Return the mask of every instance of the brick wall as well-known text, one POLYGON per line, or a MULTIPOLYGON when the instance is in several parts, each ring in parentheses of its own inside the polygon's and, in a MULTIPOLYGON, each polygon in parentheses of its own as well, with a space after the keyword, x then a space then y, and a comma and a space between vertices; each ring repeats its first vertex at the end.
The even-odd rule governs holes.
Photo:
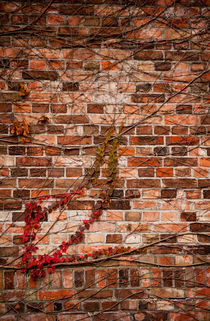
MULTIPOLYGON (((209 159, 210 153, 209 142, 209 57, 207 33, 209 1, 205 0, 155 0, 131 1, 113 0, 56 0, 52 1, 0 1, 0 160, 0 233, 0 283, 1 293, 0 312, 2 321, 35 320, 45 321, 88 320, 160 320, 180 321, 185 320, 209 320, 209 269, 208 265, 209 243, 209 159), (24 211, 26 202, 41 196, 66 193, 78 187, 94 162, 97 148, 105 140, 108 129, 113 126, 117 134, 122 123, 124 132, 120 139, 118 175, 120 179, 115 190, 109 207, 95 223, 85 232, 83 240, 69 249, 67 254, 84 255, 95 250, 118 246, 136 251, 109 259, 105 257, 95 258, 73 264, 57 265, 54 273, 34 282, 28 273, 22 273, 16 264, 21 260, 23 245, 20 237, 24 229, 24 211), (15 121, 19 129, 14 132, 15 121)), ((101 189, 106 182, 104 165, 100 170, 99 185, 89 186, 82 197, 71 202, 60 211, 51 211, 42 223, 38 234, 39 256, 52 251, 62 243, 68 241, 83 219, 87 219, 100 195, 101 189)), ((42 206, 50 206, 54 200, 50 198, 42 206)))

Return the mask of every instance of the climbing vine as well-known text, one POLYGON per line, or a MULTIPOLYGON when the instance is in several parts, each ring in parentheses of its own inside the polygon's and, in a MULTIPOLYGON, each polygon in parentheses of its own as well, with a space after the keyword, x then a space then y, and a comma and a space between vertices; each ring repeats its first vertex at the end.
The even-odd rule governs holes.
POLYGON ((25 225, 23 234, 21 236, 22 241, 24 244, 24 251, 19 264, 22 272, 31 271, 31 277, 35 279, 43 277, 46 275, 46 267, 49 273, 52 273, 55 269, 55 264, 60 263, 66 263, 87 260, 89 256, 96 258, 101 255, 110 255, 122 252, 125 250, 124 249, 112 248, 95 251, 91 253, 83 255, 66 255, 68 248, 72 245, 78 244, 83 238, 85 230, 89 230, 91 224, 100 218, 104 210, 108 208, 114 190, 118 179, 117 171, 119 155, 118 150, 120 142, 120 135, 123 129, 123 124, 119 130, 119 135, 115 137, 113 127, 109 130, 103 143, 96 149, 96 159, 91 169, 89 169, 87 176, 81 186, 77 189, 69 193, 50 195, 39 197, 37 201, 26 202, 24 214, 25 216, 25 225), (62 210, 67 205, 72 201, 84 194, 85 188, 89 188, 99 180, 100 170, 105 163, 107 164, 106 175, 106 184, 98 184, 102 187, 101 200, 95 203, 90 216, 79 225, 77 230, 66 243, 65 240, 56 250, 49 254, 35 256, 38 249, 36 237, 41 228, 41 222, 46 218, 49 213, 58 209, 62 210), (52 205, 47 206, 43 206, 43 203, 50 198, 56 198, 52 205))

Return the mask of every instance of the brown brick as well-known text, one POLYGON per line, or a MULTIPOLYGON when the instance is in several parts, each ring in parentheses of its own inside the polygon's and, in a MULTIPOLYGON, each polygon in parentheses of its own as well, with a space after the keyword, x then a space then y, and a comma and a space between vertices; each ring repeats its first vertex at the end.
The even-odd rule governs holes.
POLYGON ((4 124, 0 124, 0 134, 8 134, 8 125, 4 124))
POLYGON ((196 221, 196 213, 194 212, 182 212, 180 218, 181 216, 181 221, 196 221))
POLYGON ((202 243, 210 243, 210 236, 208 235, 202 234, 204 235, 197 235, 198 241, 202 243))
POLYGON ((61 116, 55 116, 55 123, 60 124, 82 124, 89 123, 89 117, 85 115, 61 115, 63 116, 59 115, 61 116))
POLYGON ((14 247, 0 247, 0 256, 3 257, 14 257, 18 256, 19 252, 19 248, 16 246, 14 247))
POLYGON ((187 135, 188 133, 188 127, 182 126, 173 126, 172 129, 172 134, 179 135, 187 135))
POLYGON ((12 168, 11 171, 11 176, 17 177, 28 176, 28 170, 25 168, 12 168))
POLYGON ((126 190, 125 194, 125 198, 131 198, 129 199, 138 198, 140 197, 140 192, 141 191, 137 190, 129 189, 131 190, 126 190))
POLYGON ((163 143, 163 137, 161 136, 130 136, 130 144, 133 145, 162 145, 163 143))
POLYGON ((86 269, 85 271, 85 275, 86 285, 88 288, 91 288, 95 286, 95 269, 86 269))
POLYGON ((83 305, 84 312, 85 311, 94 312, 99 310, 100 309, 99 302, 95 301, 94 302, 92 301, 88 302, 85 302, 83 305))
POLYGON ((35 178, 32 178, 28 179, 19 179, 19 187, 22 188, 32 188, 30 187, 37 188, 53 188, 54 185, 52 180, 48 179, 35 178))
POLYGON ((59 74, 55 71, 23 71, 22 74, 23 79, 30 80, 49 80, 54 81, 58 79, 59 78, 59 74))
POLYGON ((162 135, 166 135, 170 134, 170 127, 168 126, 155 126, 154 131, 155 134, 162 135))
POLYGON ((8 103, 0 103, 0 110, 1 114, 3 112, 7 113, 5 112, 12 112, 12 104, 8 103))
POLYGON ((64 132, 64 126, 58 125, 49 125, 47 126, 49 135, 50 133, 57 134, 63 134, 64 132))
POLYGON ((50 166, 52 164, 52 160, 49 158, 44 158, 28 157, 21 157, 17 158, 17 165, 22 166, 50 166))
POLYGON ((84 25, 87 26, 99 26, 100 24, 100 18, 94 17, 87 17, 86 19, 85 17, 84 25))
POLYGON ((31 168, 30 171, 30 176, 33 177, 46 177, 46 168, 31 168))
POLYGON ((176 156, 186 156, 188 152, 188 151, 187 147, 172 147, 171 150, 171 155, 176 156))
POLYGON ((0 189, 0 198, 11 198, 11 190, 4 189, 0 189))
POLYGON ((12 146, 10 147, 9 148, 9 154, 12 155, 25 155, 25 147, 19 146, 12 146))
POLYGON ((138 173, 139 177, 154 177, 154 169, 152 168, 140 168, 139 170, 138 168, 138 173))
POLYGON ((35 113, 48 113, 49 111, 49 104, 33 103, 32 106, 32 112, 35 113))
POLYGON ((51 168, 53 169, 48 169, 48 177, 63 177, 64 175, 64 168, 51 168))
POLYGON ((193 232, 210 232, 210 224, 200 223, 193 223, 191 224, 190 225, 190 230, 193 232))
POLYGON ((149 92, 147 91, 151 90, 152 86, 150 83, 144 83, 146 84, 141 84, 136 86, 136 92, 149 92))
POLYGON ((92 201, 71 201, 68 205, 68 209, 71 210, 85 210, 92 209, 93 207, 94 202, 92 201))
POLYGON ((117 243, 121 244, 122 242, 122 235, 120 234, 108 234, 106 237, 106 243, 117 243))
POLYGON ((141 213, 139 212, 126 212, 125 215, 125 220, 128 221, 140 221, 141 217, 141 213))
POLYGON ((22 212, 15 212, 13 213, 12 214, 12 221, 15 222, 17 221, 21 222, 25 221, 25 214, 22 212))
POLYGON ((198 188, 209 188, 210 184, 210 179, 199 179, 198 182, 198 188))
POLYGON ((161 190, 161 198, 176 198, 176 190, 174 189, 165 189, 161 190))
POLYGON ((165 270, 167 269, 163 270, 163 283, 164 287, 172 287, 173 283, 173 272, 170 270, 165 270))
POLYGON ((87 107, 87 112, 90 113, 97 113, 102 114, 103 112, 104 106, 101 104, 88 104, 87 107))
POLYGON ((148 61, 155 60, 161 60, 163 59, 163 55, 161 51, 140 51, 134 55, 134 59, 139 60, 150 60, 148 61))
POLYGON ((83 36, 87 35, 87 30, 86 28, 82 28, 78 26, 76 28, 74 27, 68 27, 64 26, 66 27, 59 27, 58 31, 58 35, 61 36, 70 36, 75 39, 82 37, 85 37, 83 36))
POLYGON ((22 199, 26 198, 29 199, 30 197, 30 191, 28 190, 16 190, 14 191, 13 192, 13 197, 16 198, 24 198, 22 199))
POLYGON ((5 271, 4 273, 5 285, 5 289, 14 289, 14 272, 12 271, 5 271))
POLYGON ((123 287, 124 288, 128 286, 128 269, 120 269, 119 272, 119 287, 123 287))
POLYGON ((165 97, 164 94, 135 94, 131 96, 131 99, 133 103, 163 103, 165 101, 165 97))
POLYGON ((203 194, 204 199, 210 199, 210 190, 205 190, 204 189, 203 194))
POLYGON ((4 210, 20 210, 22 207, 22 201, 12 200, 5 200, 4 203, 4 210))
POLYGON ((119 302, 117 301, 110 301, 112 302, 108 301, 104 301, 103 303, 102 301, 102 309, 105 310, 111 311, 116 310, 120 309, 119 308, 119 302))
POLYGON ((159 62, 155 63, 155 70, 158 71, 167 71, 171 70, 171 63, 167 62, 159 62))
POLYGON ((180 51, 170 51, 166 52, 166 60, 177 61, 198 61, 199 59, 199 53, 195 51, 182 51, 178 50, 180 51))
POLYGON ((90 6, 80 5, 61 5, 59 9, 59 13, 65 15, 77 15, 75 16, 82 15, 93 16, 94 14, 94 7, 89 5, 90 6))
POLYGON ((127 187, 130 188, 156 188, 160 187, 160 180, 158 179, 129 179, 131 180, 127 180, 127 187))
POLYGON ((84 130, 84 135, 95 135, 99 133, 99 126, 89 125, 87 126, 85 126, 83 130, 84 130))
POLYGON ((66 82, 64 83, 63 84, 63 91, 78 91, 79 89, 79 83, 77 82, 66 82))
POLYGON ((100 63, 97 61, 86 61, 88 62, 84 62, 83 65, 84 69, 90 71, 98 70, 97 71, 100 69, 100 63))
POLYGON ((41 147, 28 147, 27 150, 27 155, 36 156, 42 156, 43 154, 43 148, 41 147))
POLYGON ((110 209, 115 210, 121 209, 128 210, 130 209, 130 202, 126 200, 122 200, 118 201, 118 200, 116 201, 112 200, 110 204, 110 209))
POLYGON ((139 270, 137 269, 130 269, 130 283, 132 287, 138 287, 140 283, 140 279, 139 270))
POLYGON ((192 105, 178 105, 176 108, 176 113, 181 114, 192 114, 192 105))
MULTIPOLYGON (((152 126, 138 126, 136 129, 136 134, 139 135, 145 135, 143 136, 148 135, 152 135, 152 126)), ((132 134, 132 132, 129 132, 129 134, 132 134)))
POLYGON ((197 184, 196 185, 196 180, 194 179, 163 179, 163 185, 168 188, 195 188, 197 184))
MULTIPOLYGON (((77 147, 73 148, 66 148, 62 151, 65 153, 63 154, 68 156, 73 155, 79 155, 79 151, 80 147, 77 147)), ((95 156, 95 153, 94 154, 95 156)))
POLYGON ((196 167, 197 165, 198 160, 196 158, 184 157, 174 157, 172 158, 166 158, 164 161, 164 166, 169 167, 178 167, 182 166, 191 167, 196 167))
POLYGON ((78 270, 80 271, 75 271, 74 274, 74 283, 76 288, 84 286, 84 270, 78 270))
POLYGON ((129 298, 136 299, 140 299, 145 297, 144 290, 138 289, 116 289, 115 292, 115 296, 118 298, 125 298, 129 296, 131 297, 129 298))
POLYGON ((105 17, 107 18, 103 18, 102 21, 102 27, 117 27, 118 25, 118 19, 115 17, 105 17))

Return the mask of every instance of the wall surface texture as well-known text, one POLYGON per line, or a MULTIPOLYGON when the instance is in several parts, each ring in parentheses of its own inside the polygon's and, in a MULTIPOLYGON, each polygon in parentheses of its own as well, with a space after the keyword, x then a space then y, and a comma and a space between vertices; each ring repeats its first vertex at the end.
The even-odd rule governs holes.
POLYGON ((209 245, 210 219, 209 212, 210 184, 209 173, 210 159, 209 66, 208 21, 210 0, 74 0, 2 1, 0 6, 0 200, 0 321, 7 321, 80 321, 116 320, 133 321, 209 321, 209 245))

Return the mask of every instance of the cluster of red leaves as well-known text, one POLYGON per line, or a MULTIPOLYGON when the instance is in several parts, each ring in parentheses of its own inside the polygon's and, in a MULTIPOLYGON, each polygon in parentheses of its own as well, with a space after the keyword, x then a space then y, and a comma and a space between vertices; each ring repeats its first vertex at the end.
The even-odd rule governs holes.
MULTIPOLYGON (((63 198, 59 201, 57 201, 52 205, 43 208, 41 205, 42 201, 47 199, 51 196, 46 196, 39 199, 39 202, 33 201, 26 203, 25 216, 25 225, 24 232, 21 236, 23 244, 24 242, 25 249, 22 258, 21 267, 22 267, 21 271, 25 272, 30 269, 32 278, 35 279, 45 276, 46 272, 43 270, 47 266, 49 274, 53 272, 55 268, 54 265, 59 263, 74 262, 87 259, 91 254, 87 255, 73 256, 63 257, 69 247, 74 244, 78 244, 83 238, 84 231, 89 229, 91 224, 101 216, 102 212, 102 208, 106 208, 106 203, 102 199, 102 204, 98 203, 92 211, 91 215, 88 220, 83 220, 83 224, 79 225, 78 229, 70 238, 69 242, 64 242, 60 245, 58 249, 54 251, 50 256, 46 254, 35 257, 34 255, 38 249, 38 248, 34 242, 36 238, 36 235, 40 228, 40 221, 43 220, 46 215, 54 210, 63 206, 72 199, 75 198, 84 193, 84 189, 79 190, 75 190, 73 194, 70 193, 57 195, 52 195, 57 198, 58 197, 63 198)), ((95 257, 96 253, 92 255, 95 257)))

